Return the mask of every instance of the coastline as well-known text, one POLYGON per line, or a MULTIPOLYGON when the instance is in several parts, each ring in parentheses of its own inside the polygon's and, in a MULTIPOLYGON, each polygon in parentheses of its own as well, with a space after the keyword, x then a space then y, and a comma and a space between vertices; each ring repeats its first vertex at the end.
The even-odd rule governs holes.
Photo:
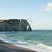
POLYGON ((12 45, 13 44, 6 43, 1 40, 0 41, 0 52, 38 52, 27 48, 24 48, 12 45))

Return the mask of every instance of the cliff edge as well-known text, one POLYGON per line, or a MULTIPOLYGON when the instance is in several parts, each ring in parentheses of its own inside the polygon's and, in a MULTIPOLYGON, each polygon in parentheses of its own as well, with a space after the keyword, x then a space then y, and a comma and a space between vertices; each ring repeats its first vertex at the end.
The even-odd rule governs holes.
POLYGON ((0 31, 31 31, 32 30, 30 24, 26 21, 28 20, 22 19, 10 19, 8 20, 0 20, 0 31))

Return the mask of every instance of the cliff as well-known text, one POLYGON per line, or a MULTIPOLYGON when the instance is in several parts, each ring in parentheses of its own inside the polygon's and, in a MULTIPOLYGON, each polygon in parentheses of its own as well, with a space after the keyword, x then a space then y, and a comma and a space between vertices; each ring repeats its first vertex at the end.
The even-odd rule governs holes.
POLYGON ((10 19, 8 20, 0 20, 0 31, 31 31, 32 30, 30 24, 26 21, 28 20, 22 19, 10 19))

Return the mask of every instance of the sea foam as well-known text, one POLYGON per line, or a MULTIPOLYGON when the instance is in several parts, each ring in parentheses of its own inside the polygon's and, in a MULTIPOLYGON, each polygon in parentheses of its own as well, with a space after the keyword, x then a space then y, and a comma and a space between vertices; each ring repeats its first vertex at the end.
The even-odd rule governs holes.
POLYGON ((26 42, 19 42, 21 41, 15 42, 15 44, 13 44, 14 42, 11 40, 0 38, 2 40, 7 43, 9 43, 19 47, 30 49, 38 52, 52 52, 52 47, 50 46, 45 45, 41 43, 35 44, 37 45, 30 44, 26 42))

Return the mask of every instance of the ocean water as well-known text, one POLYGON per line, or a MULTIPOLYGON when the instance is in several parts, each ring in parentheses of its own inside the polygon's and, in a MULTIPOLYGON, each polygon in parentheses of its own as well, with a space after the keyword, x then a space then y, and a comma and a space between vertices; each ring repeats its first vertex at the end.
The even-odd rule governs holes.
POLYGON ((5 42, 13 44, 17 46, 21 46, 26 47, 27 49, 27 47, 37 51, 40 52, 52 52, 52 30, 35 30, 33 31, 24 31, 20 32, 22 31, 16 32, 18 31, 6 32, 0 32, 0 39, 4 41, 5 42), (20 45, 18 45, 18 44, 19 44, 20 45), (25 45, 26 46, 24 46, 24 45, 25 45))

